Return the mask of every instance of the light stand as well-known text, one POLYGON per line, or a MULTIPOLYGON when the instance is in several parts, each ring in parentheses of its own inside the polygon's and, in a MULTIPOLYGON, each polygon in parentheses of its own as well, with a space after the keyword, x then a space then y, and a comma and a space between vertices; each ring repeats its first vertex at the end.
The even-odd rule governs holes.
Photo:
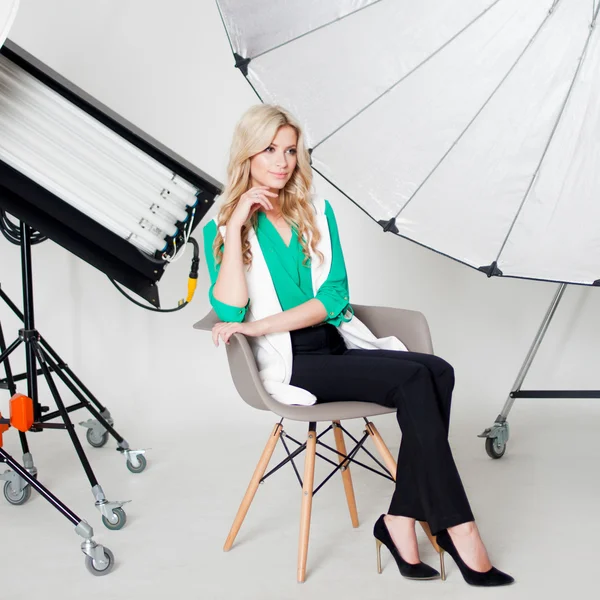
MULTIPOLYGON (((92 394, 35 328, 31 247, 31 228, 21 221, 21 261, 24 310, 23 314, 1 288, 0 297, 23 322, 24 327, 20 330, 17 338, 7 349, 2 331, 0 331, 0 363, 5 363, 6 379, 0 381, 0 386, 8 388, 13 396, 16 392, 15 380, 27 379, 27 394, 33 401, 34 423, 30 431, 40 431, 46 428, 66 429, 91 486, 96 506, 101 511, 103 523, 110 529, 120 529, 126 523, 126 514, 122 507, 124 502, 107 500, 97 480, 68 414, 85 407, 94 418, 85 424, 88 428, 88 439, 96 448, 105 444, 109 434, 116 438, 118 451, 125 456, 129 470, 138 473, 144 470, 146 463, 143 450, 131 450, 128 443, 114 428, 110 413, 92 394), (9 357, 21 344, 25 344, 26 370, 24 374, 14 377, 9 364, 9 357), (39 403, 37 377, 41 374, 44 378, 57 407, 56 411, 48 413, 48 408, 39 403), (53 374, 63 382, 79 402, 69 406, 65 405, 53 379, 53 374), (58 416, 63 423, 52 423, 58 416)), ((0 479, 6 479, 5 497, 17 497, 17 488, 25 502, 30 493, 26 484, 16 482, 11 471, 0 474, 0 479)), ((36 471, 25 435, 21 433, 21 440, 24 457, 24 465, 30 474, 35 475, 36 471)))
POLYGON ((82 408, 89 410, 90 418, 83 422, 90 445, 99 449, 113 436, 130 472, 141 473, 147 465, 143 450, 133 450, 116 429, 108 409, 100 403, 38 331, 35 322, 31 246, 48 238, 104 273, 120 291, 137 304, 120 286, 127 288, 146 301, 150 310, 168 312, 185 307, 191 300, 197 276, 199 248, 191 234, 221 191, 221 184, 8 40, 4 45, 0 44, 0 230, 10 242, 20 246, 23 298, 22 311, 0 287, 0 298, 23 323, 16 339, 8 345, 0 324, 0 363, 7 374, 0 384, 15 397, 18 381, 27 380, 28 407, 33 406, 32 419, 18 431, 23 453, 23 466, 2 449, 1 433, 11 424, 18 429, 17 420, 10 419, 0 418, 0 460, 11 468, 0 475, 4 482, 4 495, 12 505, 24 504, 35 489, 73 523, 85 540, 82 546, 88 568, 95 575, 108 573, 112 569, 113 553, 92 541, 92 529, 37 481, 37 472, 25 433, 54 429, 66 429, 87 477, 104 525, 111 530, 121 529, 127 520, 122 502, 106 500, 77 435, 69 414, 82 408), (177 260, 188 243, 194 248, 187 297, 175 309, 159 309, 158 283, 170 261, 177 260), (42 375, 57 407, 52 411, 39 403, 37 377, 42 375), (23 344, 26 358, 25 373, 14 375, 10 365, 10 355, 23 344), (56 385, 60 380, 74 397, 72 404, 64 401, 56 385))

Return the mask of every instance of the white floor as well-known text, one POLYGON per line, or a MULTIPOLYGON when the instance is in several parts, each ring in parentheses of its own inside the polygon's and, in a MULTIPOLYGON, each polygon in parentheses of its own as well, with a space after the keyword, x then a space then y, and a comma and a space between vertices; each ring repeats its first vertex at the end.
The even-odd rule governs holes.
MULTIPOLYGON (((448 581, 414 582, 402 579, 384 548, 384 574, 377 575, 371 524, 386 509, 392 483, 361 470, 353 470, 361 527, 351 528, 340 477, 332 479, 314 499, 307 582, 296 584, 296 558, 300 492, 291 469, 283 470, 261 486, 231 553, 221 549, 237 506, 274 421, 271 415, 240 406, 240 412, 230 425, 222 419, 187 419, 176 415, 159 427, 137 422, 119 423, 129 439, 150 445, 148 470, 139 476, 128 473, 119 455, 108 447, 88 452, 109 499, 133 499, 126 507, 129 521, 124 529, 114 533, 102 527, 85 479, 63 433, 54 431, 30 436, 41 480, 94 527, 97 540, 113 549, 118 565, 109 577, 94 578, 86 572, 78 538, 69 523, 35 493, 25 506, 13 507, 0 498, 2 598, 15 600, 43 593, 44 597, 70 599, 178 598, 283 600, 301 598, 479 598, 483 594, 493 598, 578 597, 591 593, 597 586, 597 543, 600 533, 598 458, 600 454, 597 434, 600 403, 590 400, 528 400, 516 405, 511 416, 512 438, 505 458, 493 461, 487 457, 476 434, 492 420, 500 407, 470 402, 468 411, 455 404, 451 437, 454 454, 494 564, 516 576, 517 584, 508 588, 483 591, 466 586, 451 559, 447 558, 448 581)), ((380 431, 395 453, 399 441, 393 416, 376 418, 380 431)), ((5 447, 17 454, 16 436, 13 431, 5 435, 5 447)), ((289 422, 288 431, 296 437, 303 437, 304 425, 289 422)), ((435 556, 423 538, 422 558, 435 564, 435 556)), ((359 435, 360 423, 350 423, 347 428, 359 435)))

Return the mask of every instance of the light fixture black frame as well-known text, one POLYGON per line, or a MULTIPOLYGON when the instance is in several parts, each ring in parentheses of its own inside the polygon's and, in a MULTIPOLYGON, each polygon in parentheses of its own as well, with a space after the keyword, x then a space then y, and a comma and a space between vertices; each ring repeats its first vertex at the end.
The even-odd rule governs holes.
MULTIPOLYGON (((157 283, 163 275, 166 263, 145 255, 132 245, 82 213, 23 174, 0 160, 0 208, 22 221, 148 301, 155 307, 160 307, 157 283)), ((192 230, 197 226, 223 189, 220 183, 104 105, 8 39, 0 49, 1 54, 56 92, 145 153, 199 189, 194 221, 191 225, 192 230)))

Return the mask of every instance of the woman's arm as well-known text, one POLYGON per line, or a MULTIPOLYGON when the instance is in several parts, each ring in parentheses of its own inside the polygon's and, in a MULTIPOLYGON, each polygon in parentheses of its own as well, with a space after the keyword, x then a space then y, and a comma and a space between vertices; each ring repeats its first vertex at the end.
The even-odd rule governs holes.
POLYGON ((236 333, 241 333, 248 336, 255 337, 272 333, 292 331, 321 323, 327 318, 327 312, 322 302, 316 299, 312 299, 295 307, 256 321, 241 323, 218 323, 213 328, 212 333, 214 345, 218 346, 219 338, 228 344, 230 336, 236 333))
POLYGON ((224 322, 242 322, 246 314, 249 302, 243 307, 232 305, 222 302, 214 296, 214 289, 219 275, 220 267, 216 262, 213 250, 214 241, 217 234, 217 226, 215 222, 211 220, 205 226, 203 231, 204 237, 204 247, 206 263, 209 273, 211 284, 208 294, 210 303, 220 320, 224 322))
POLYGON ((330 235, 332 254, 331 266, 327 279, 317 291, 315 298, 323 303, 326 310, 326 322, 338 327, 343 321, 349 321, 352 317, 352 308, 349 302, 349 289, 344 257, 341 245, 337 224, 333 210, 329 202, 325 200, 325 211, 330 235))
POLYGON ((247 306, 249 301, 245 273, 245 266, 243 260, 241 232, 243 225, 247 223, 252 215, 259 209, 272 210, 273 206, 268 197, 278 198, 278 194, 270 191, 267 186, 254 186, 241 195, 232 214, 228 220, 223 255, 216 279, 213 286, 212 293, 215 299, 220 303, 238 308, 242 310, 247 306))
POLYGON ((323 322, 327 315, 326 310, 321 302, 315 299, 312 299, 304 303, 295 307, 254 322, 259 329, 261 335, 279 332, 288 332, 318 324, 323 322))
POLYGON ((217 278, 213 290, 213 294, 216 299, 222 303, 241 308, 246 306, 248 302, 248 295, 242 251, 241 232, 241 227, 231 223, 227 228, 226 239, 224 243, 224 251, 217 278))

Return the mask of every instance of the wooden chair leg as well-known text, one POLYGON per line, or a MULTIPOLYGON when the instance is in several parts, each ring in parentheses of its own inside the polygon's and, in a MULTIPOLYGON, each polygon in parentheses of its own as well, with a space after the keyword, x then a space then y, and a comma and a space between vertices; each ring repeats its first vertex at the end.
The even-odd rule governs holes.
MULTIPOLYGON (((395 460, 386 445, 374 424, 371 422, 367 422, 367 431, 371 437, 378 451, 382 457, 387 468, 395 481, 396 475, 396 469, 397 465, 395 460)), ((437 543, 435 536, 432 535, 430 528, 427 522, 423 521, 419 521, 420 525, 427 536, 430 542, 438 554, 442 553, 442 550, 437 543)))
POLYGON ((311 516, 314 479, 314 473, 316 454, 316 424, 310 422, 307 441, 302 495, 298 557, 298 563, 297 574, 298 582, 302 583, 305 581, 311 516))
MULTIPOLYGON (((347 464, 343 467, 341 473, 352 525, 356 529, 359 525, 358 515, 350 468, 350 464, 348 461, 347 464)), ((333 421, 333 428, 335 441, 337 450, 340 454, 347 455, 347 452, 342 429, 339 421, 333 421)), ((344 463, 345 459, 343 457, 338 455, 338 459, 340 464, 344 463)))
POLYGON ((224 546, 224 551, 229 551, 232 546, 252 502, 260 482, 265 472, 281 434, 283 428, 281 423, 277 423, 274 428, 261 456, 235 518, 224 546))
POLYGON ((396 477, 396 469, 397 465, 395 460, 386 445, 374 424, 375 423, 369 422, 367 424, 366 431, 370 436, 377 450, 385 463, 387 469, 394 480, 396 477))

